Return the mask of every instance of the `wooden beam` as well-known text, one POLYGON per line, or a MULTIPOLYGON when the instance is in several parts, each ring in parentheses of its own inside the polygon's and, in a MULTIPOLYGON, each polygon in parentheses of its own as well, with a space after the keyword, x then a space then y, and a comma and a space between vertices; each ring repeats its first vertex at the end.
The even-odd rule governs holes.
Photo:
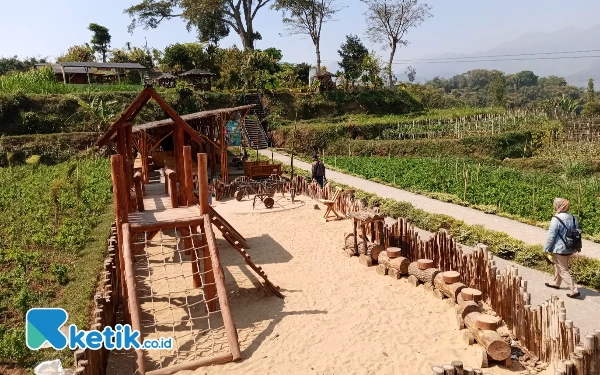
POLYGON ((143 106, 147 103, 151 96, 149 92, 154 91, 151 87, 147 87, 143 89, 129 106, 122 114, 119 118, 97 142, 96 144, 99 146, 103 146, 107 145, 112 137, 116 132, 125 123, 132 120, 136 116, 131 116, 135 113, 137 115, 143 106))
POLYGON ((191 146, 184 146, 183 149, 184 176, 185 196, 186 194, 187 205, 190 206, 195 204, 194 189, 193 185, 192 164, 192 159, 191 146))
POLYGON ((179 116, 175 110, 168 105, 156 91, 153 91, 149 93, 155 101, 166 111, 169 116, 176 124, 181 126, 183 130, 191 136, 196 142, 200 144, 205 141, 209 142, 215 146, 215 147, 220 148, 219 145, 212 140, 202 134, 197 132, 179 116))
MULTIPOLYGON (((141 314, 140 307, 137 295, 137 290, 135 278, 135 273, 133 265, 133 261, 134 261, 132 249, 133 236, 129 224, 123 223, 122 228, 124 241, 123 246, 123 258, 125 262, 124 273, 126 279, 124 283, 128 284, 127 291, 127 304, 130 316, 130 320, 132 329, 140 332, 138 341, 141 345, 143 342, 143 336, 141 322, 141 314)), ((136 355, 137 371, 141 374, 145 374, 145 366, 144 351, 141 349, 135 349, 136 355)))
POLYGON ((192 361, 165 367, 147 372, 146 375, 172 375, 178 372, 186 370, 194 370, 200 367, 230 362, 234 360, 232 353, 228 353, 210 357, 204 358, 192 361))
POLYGON ((159 141, 158 141, 150 147, 149 152, 150 153, 160 145, 160 143, 173 133, 173 131, 171 131, 166 134, 166 135, 159 139, 159 141))
MULTIPOLYGON (((111 169, 111 174, 113 189, 113 200, 118 242, 119 270, 119 276, 121 287, 121 296, 126 296, 127 294, 124 272, 123 249, 123 239, 122 224, 123 224, 128 222, 128 202, 123 200, 123 191, 124 187, 123 183, 124 179, 122 158, 121 155, 112 155, 110 159, 111 169)), ((126 303, 123 309, 127 309, 126 303)), ((128 316, 127 310, 124 315, 128 316)))

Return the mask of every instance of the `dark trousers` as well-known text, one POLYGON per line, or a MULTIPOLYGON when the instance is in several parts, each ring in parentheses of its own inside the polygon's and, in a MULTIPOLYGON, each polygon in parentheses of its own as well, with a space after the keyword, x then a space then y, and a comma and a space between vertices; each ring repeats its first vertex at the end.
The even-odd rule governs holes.
POLYGON ((315 176, 314 178, 323 189, 324 183, 324 176, 315 176))

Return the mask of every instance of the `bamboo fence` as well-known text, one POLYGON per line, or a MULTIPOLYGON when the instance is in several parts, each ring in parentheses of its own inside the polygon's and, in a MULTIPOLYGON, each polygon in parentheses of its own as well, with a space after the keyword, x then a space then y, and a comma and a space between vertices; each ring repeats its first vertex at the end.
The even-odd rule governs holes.
MULTIPOLYGON (((92 323, 89 329, 101 331, 108 326, 115 327, 119 302, 118 299, 118 293, 120 286, 119 264, 116 226, 113 224, 108 242, 108 256, 104 262, 104 269, 99 278, 97 290, 94 299, 94 307, 91 319, 92 323)), ((99 350, 81 349, 74 352, 75 362, 75 375, 101 375, 106 374, 109 352, 105 347, 99 350)))

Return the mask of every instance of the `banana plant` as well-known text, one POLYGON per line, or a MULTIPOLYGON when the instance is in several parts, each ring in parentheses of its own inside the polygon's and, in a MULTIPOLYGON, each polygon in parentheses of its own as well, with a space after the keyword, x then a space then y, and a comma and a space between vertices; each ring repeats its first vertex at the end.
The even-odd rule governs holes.
POLYGON ((99 132, 103 131, 118 114, 118 110, 116 106, 118 102, 116 101, 105 101, 97 96, 94 96, 92 100, 88 103, 80 99, 77 101, 81 111, 88 114, 91 118, 95 120, 97 127, 97 131, 99 132))

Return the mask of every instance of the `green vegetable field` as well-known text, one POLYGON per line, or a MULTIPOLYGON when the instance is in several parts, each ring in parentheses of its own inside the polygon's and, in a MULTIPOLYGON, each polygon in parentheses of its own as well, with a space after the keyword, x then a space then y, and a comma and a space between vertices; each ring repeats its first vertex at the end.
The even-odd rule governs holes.
MULTIPOLYGON (((450 158, 432 158, 342 157, 326 157, 326 164, 369 179, 391 184, 411 191, 427 193, 437 198, 470 205, 488 212, 503 212, 533 221, 549 221, 552 215, 552 202, 555 197, 564 197, 571 201, 571 211, 579 217, 585 233, 589 235, 600 235, 600 220, 598 220, 600 209, 600 201, 596 196, 600 191, 600 178, 586 175, 586 170, 579 170, 577 165, 572 166, 562 174, 527 172, 517 169, 497 166, 493 164, 466 159, 450 158)), ((585 169, 585 165, 579 165, 580 169, 585 169)))
MULTIPOLYGON (((89 305, 89 294, 78 283, 82 273, 74 271, 74 265, 82 256, 82 251, 89 241, 92 230, 98 225, 101 215, 105 215, 111 196, 110 188, 111 184, 108 159, 91 159, 59 164, 54 166, 32 165, 0 169, 0 299, 0 362, 26 363, 35 359, 33 353, 28 351, 24 342, 24 315, 30 307, 50 307, 63 297, 65 288, 77 288, 84 307, 89 305)), ((80 302, 72 300, 64 306, 70 312, 68 307, 80 302)), ((93 282, 98 273, 94 269, 93 282)))

